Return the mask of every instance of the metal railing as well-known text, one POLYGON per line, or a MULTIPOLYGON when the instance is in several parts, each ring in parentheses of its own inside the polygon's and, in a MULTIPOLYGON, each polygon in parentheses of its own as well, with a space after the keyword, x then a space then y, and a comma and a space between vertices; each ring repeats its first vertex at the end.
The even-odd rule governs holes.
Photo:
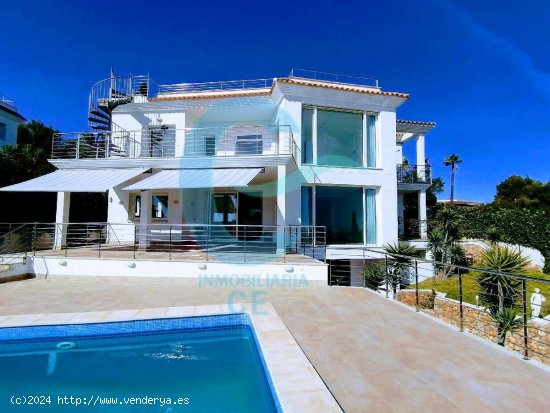
POLYGON ((533 294, 550 292, 550 277, 546 278, 532 276, 526 273, 520 274, 501 273, 474 266, 454 265, 417 257, 388 253, 383 250, 365 248, 362 257, 352 260, 327 260, 329 267, 329 285, 360 286, 374 290, 387 298, 394 299, 427 313, 455 326, 461 331, 466 331, 520 353, 526 358, 532 358, 546 364, 550 364, 550 320, 541 318, 550 315, 550 301, 533 300, 533 294), (451 267, 449 272, 437 270, 444 267, 451 267))
POLYGON ((346 75, 327 72, 292 68, 289 77, 324 81, 353 85, 359 85, 377 88, 379 88, 379 84, 377 78, 367 77, 346 75))
POLYGON ((122 129, 103 132, 81 132, 55 133, 52 140, 52 159, 89 159, 112 158, 155 158, 174 157, 223 156, 276 155, 291 155, 296 159, 298 150, 290 126, 286 125, 264 125, 266 126, 216 127, 177 129, 162 127, 147 130, 127 131, 122 129))
POLYGON ((246 262, 253 262, 280 258, 285 263, 290 255, 298 255, 324 261, 326 254, 326 227, 314 226, 225 225, 189 224, 146 224, 76 223, 29 223, 18 226, 22 234, 17 245, 18 250, 9 253, 26 253, 34 255, 49 256, 134 259, 147 259, 223 261, 228 259, 246 262))
POLYGON ((29 245, 26 243, 28 238, 28 225, 23 223, 0 223, 0 265, 8 265, 25 261, 26 256, 29 245))
POLYGON ((421 237, 428 232, 428 220, 411 219, 407 218, 403 218, 399 216, 398 218, 399 238, 401 240, 406 240, 417 239, 421 237))
POLYGON ((397 179, 398 183, 423 183, 430 184, 432 179, 431 172, 431 166, 429 165, 397 164, 397 179))
POLYGON ((271 88, 274 82, 274 78, 266 78, 262 79, 240 80, 193 83, 168 84, 158 85, 158 95, 174 95, 200 93, 227 92, 251 89, 264 89, 271 88))
POLYGON ((6 96, 0 96, 0 106, 4 106, 8 108, 9 109, 16 111, 17 110, 16 105, 16 101, 6 96))
POLYGON ((430 165, 397 164, 397 183, 418 183, 431 184, 432 177, 430 165))

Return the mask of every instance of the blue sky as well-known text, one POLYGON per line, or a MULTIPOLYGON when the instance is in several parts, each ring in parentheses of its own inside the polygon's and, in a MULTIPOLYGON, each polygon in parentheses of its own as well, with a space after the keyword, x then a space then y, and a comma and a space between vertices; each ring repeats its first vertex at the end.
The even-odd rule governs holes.
POLYGON ((491 201, 497 184, 514 173, 545 181, 550 179, 549 157, 550 153, 550 1, 521 1, 419 0, 278 2, 116 1, 0 1, 0 26, 3 32, 0 65, 0 92, 16 99, 21 113, 30 119, 38 119, 63 131, 84 130, 87 126, 87 95, 93 82, 108 76, 111 65, 120 74, 150 74, 159 83, 171 83, 284 76, 294 67, 377 77, 383 89, 411 93, 411 98, 398 110, 398 119, 437 121, 437 127, 427 135, 427 153, 435 168, 435 174, 448 182, 450 172, 440 164, 446 155, 457 152, 464 160, 457 175, 456 197, 460 199, 491 201))

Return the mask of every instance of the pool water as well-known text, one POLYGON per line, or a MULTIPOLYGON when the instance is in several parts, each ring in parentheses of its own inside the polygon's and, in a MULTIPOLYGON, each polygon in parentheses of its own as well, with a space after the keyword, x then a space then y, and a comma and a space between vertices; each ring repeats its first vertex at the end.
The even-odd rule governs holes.
POLYGON ((133 412, 157 412, 168 413, 191 412, 277 412, 280 408, 248 317, 244 314, 236 316, 196 317, 185 319, 156 320, 69 326, 12 328, 0 329, 0 412, 133 412))

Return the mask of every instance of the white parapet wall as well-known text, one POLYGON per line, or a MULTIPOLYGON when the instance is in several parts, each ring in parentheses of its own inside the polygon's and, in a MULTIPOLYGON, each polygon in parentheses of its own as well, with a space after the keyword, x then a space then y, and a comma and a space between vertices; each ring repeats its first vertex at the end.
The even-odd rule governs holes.
MULTIPOLYGON (((523 256, 525 257, 530 261, 532 265, 538 267, 541 271, 544 266, 544 257, 539 250, 519 245, 510 244, 502 242, 497 243, 502 247, 506 247, 515 250, 520 250, 523 256)), ((483 249, 489 249, 490 245, 487 241, 476 239, 467 240, 461 241, 461 245, 471 245, 476 246, 483 249)))
POLYGON ((328 268, 326 264, 320 263, 305 264, 285 263, 274 263, 204 262, 165 261, 101 259, 69 258, 57 257, 28 257, 26 271, 39 277, 56 277, 60 276, 83 277, 89 276, 122 277, 141 277, 160 278, 164 277, 185 278, 193 282, 198 282, 206 286, 211 285, 220 286, 220 283, 231 287, 249 282, 259 286, 291 287, 323 286, 328 285, 328 268))

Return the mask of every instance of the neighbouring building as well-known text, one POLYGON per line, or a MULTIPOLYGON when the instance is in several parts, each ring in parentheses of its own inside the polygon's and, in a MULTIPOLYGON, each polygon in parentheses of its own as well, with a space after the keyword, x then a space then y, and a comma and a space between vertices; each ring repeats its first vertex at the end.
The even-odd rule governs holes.
POLYGON ((18 113, 15 100, 14 100, 4 96, 0 96, 0 147, 6 145, 12 145, 16 144, 17 138, 17 129, 19 124, 25 122, 26 120, 23 116, 18 113))
MULTIPOLYGON (((364 248, 378 248, 397 241, 404 231, 403 195, 413 193, 418 201, 418 223, 416 238, 420 240, 426 235, 426 190, 431 184, 430 166, 426 164, 425 135, 436 123, 397 120, 397 109, 408 100, 409 94, 382 90, 377 80, 294 70, 288 77, 253 80, 157 85, 147 76, 110 77, 95 84, 89 95, 89 132, 55 134, 50 162, 59 170, 48 175, 3 189, 7 191, 58 191, 57 223, 68 223, 71 192, 108 192, 108 222, 118 241, 147 247, 145 240, 137 235, 159 225, 197 229, 185 239, 203 249, 222 248, 232 236, 235 245, 270 238, 274 254, 286 251, 289 239, 294 240, 293 247, 307 254, 302 241, 304 234, 323 226, 324 259, 339 269, 348 269, 350 283, 355 276, 353 262, 364 258, 364 248), (415 144, 416 160, 403 162, 403 145, 415 144), (224 227, 229 235, 222 245, 215 240, 224 227), (133 226, 133 231, 116 230, 133 226)), ((56 246, 61 248, 68 235, 56 232, 56 246)), ((171 240, 182 237, 180 230, 176 236, 172 227, 168 231, 171 240)))

